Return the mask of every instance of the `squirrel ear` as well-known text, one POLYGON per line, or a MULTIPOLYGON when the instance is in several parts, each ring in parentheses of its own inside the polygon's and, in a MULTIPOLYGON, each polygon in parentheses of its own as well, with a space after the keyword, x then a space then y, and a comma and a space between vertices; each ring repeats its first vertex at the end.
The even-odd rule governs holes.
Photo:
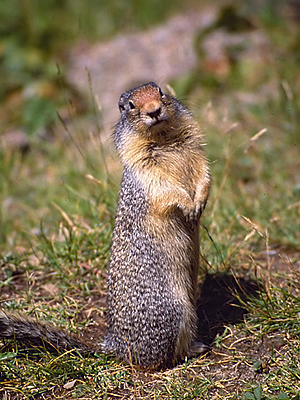
POLYGON ((164 95, 164 93, 163 93, 161 88, 159 87, 158 86, 158 90, 161 97, 165 96, 164 95))

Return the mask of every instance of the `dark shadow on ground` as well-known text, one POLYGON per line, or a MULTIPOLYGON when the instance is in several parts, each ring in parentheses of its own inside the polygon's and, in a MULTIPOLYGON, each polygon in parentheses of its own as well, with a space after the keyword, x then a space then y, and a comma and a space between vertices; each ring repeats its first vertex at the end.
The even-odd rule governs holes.
POLYGON ((247 280, 243 278, 237 278, 229 274, 223 273, 207 274, 202 285, 200 296, 197 301, 198 327, 198 340, 207 345, 211 345, 216 336, 223 334, 226 325, 242 322, 243 318, 247 311, 238 299, 239 296, 242 301, 246 301, 249 296, 258 296, 262 288, 260 284, 253 280, 247 280))

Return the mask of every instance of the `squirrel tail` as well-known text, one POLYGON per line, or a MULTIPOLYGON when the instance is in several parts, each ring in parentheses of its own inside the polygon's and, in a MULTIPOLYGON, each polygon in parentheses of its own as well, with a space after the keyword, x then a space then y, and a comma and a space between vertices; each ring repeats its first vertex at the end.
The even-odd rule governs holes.
POLYGON ((78 339, 74 338, 65 332, 51 325, 38 322, 28 318, 28 319, 17 315, 7 314, 0 310, 0 339, 12 339, 19 343, 32 347, 39 347, 45 349, 51 353, 59 353, 64 351, 77 350, 83 355, 91 354, 96 352, 96 349, 89 348, 78 339))

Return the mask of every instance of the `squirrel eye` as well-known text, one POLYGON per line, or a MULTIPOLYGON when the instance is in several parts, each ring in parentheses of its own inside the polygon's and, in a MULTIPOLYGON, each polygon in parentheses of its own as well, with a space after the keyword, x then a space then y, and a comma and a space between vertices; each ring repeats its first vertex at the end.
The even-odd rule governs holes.
POLYGON ((125 107, 123 103, 119 103, 119 109, 120 111, 124 111, 125 109, 125 107))
POLYGON ((134 103, 130 100, 129 99, 129 103, 130 109, 134 109, 135 107, 134 103))

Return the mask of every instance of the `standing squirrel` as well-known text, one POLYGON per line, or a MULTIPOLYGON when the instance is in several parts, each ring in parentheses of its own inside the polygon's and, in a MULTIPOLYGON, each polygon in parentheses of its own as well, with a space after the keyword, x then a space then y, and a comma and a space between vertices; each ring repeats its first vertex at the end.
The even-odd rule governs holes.
MULTIPOLYGON (((151 369, 171 366, 184 357, 196 354, 203 350, 203 344, 196 342, 197 320, 196 310, 197 278, 199 263, 199 219, 205 207, 211 183, 208 162, 204 154, 201 131, 188 110, 175 98, 162 92, 159 86, 152 82, 122 93, 119 102, 121 116, 114 132, 114 140, 124 167, 112 241, 107 284, 107 334, 101 348, 105 352, 115 354, 117 358, 151 369)), ((57 328, 21 317, 0 312, 0 338, 8 338, 34 345, 44 343, 48 349, 69 350, 75 348, 83 352, 95 351, 57 328)))
POLYGON ((114 136, 115 143, 124 167, 112 241, 107 288, 107 305, 108 327, 104 345, 106 351, 115 353, 118 357, 145 367, 155 368, 163 366, 170 366, 186 356, 198 353, 203 349, 203 344, 195 342, 197 327, 196 302, 197 288, 197 277, 199 266, 199 219, 205 207, 211 183, 208 162, 203 152, 202 135, 200 129, 188 110, 176 99, 162 92, 159 86, 152 82, 133 89, 121 95, 119 102, 121 117, 115 129, 114 136))

